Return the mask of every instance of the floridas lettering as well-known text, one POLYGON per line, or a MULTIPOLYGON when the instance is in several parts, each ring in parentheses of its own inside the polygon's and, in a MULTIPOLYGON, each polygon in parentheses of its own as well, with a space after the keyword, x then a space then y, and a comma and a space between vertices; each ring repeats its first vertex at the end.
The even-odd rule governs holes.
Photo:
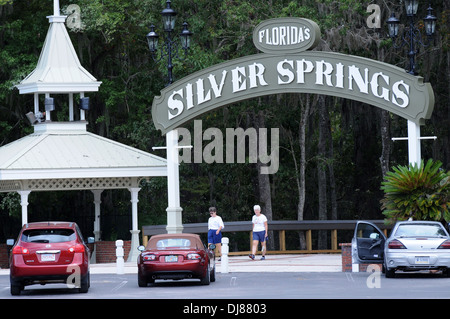
POLYGON ((278 26, 280 27, 267 28, 262 30, 258 32, 259 38, 259 42, 268 45, 280 46, 293 45, 298 44, 310 39, 311 30, 307 27, 287 26, 278 26))
POLYGON ((253 41, 256 47, 261 51, 266 53, 275 54, 280 52, 289 53, 297 53, 314 48, 320 40, 320 28, 314 21, 307 19, 290 17, 290 18, 273 19, 264 21, 257 26, 253 33, 253 41))

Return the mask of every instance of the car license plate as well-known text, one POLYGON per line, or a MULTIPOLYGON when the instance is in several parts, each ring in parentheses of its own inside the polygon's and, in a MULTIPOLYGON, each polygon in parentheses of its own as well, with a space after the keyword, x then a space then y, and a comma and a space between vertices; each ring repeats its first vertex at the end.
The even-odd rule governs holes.
POLYGON ((176 262, 178 261, 178 257, 175 255, 168 255, 170 256, 165 256, 165 262, 176 262))
POLYGON ((416 256, 415 259, 415 264, 421 264, 428 265, 429 263, 429 257, 427 256, 416 256))
POLYGON ((41 262, 55 261, 55 254, 41 254, 41 262))

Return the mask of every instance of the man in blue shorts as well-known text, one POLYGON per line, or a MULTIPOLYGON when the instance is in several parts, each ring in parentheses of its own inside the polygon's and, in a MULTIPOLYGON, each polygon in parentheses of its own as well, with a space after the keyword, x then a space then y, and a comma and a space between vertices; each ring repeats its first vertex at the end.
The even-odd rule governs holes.
POLYGON ((255 205, 253 209, 255 214, 252 218, 253 230, 253 238, 252 253, 248 256, 253 260, 255 259, 255 255, 259 242, 261 242, 261 247, 262 255, 261 260, 265 260, 266 246, 266 239, 268 235, 268 228, 267 219, 265 215, 261 213, 261 208, 259 205, 255 205))
POLYGON ((216 245, 219 256, 221 256, 221 243, 222 235, 221 231, 224 227, 224 225, 221 217, 217 215, 217 212, 215 207, 210 207, 209 209, 210 217, 208 221, 208 247, 211 243, 216 245))

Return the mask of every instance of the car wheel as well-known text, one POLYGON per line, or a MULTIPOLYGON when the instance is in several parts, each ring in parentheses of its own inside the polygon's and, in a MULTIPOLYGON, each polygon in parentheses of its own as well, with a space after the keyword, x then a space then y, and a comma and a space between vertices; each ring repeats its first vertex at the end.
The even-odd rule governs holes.
POLYGON ((89 271, 86 275, 81 278, 81 281, 79 291, 81 293, 87 293, 89 289, 90 285, 90 275, 89 271))
POLYGON ((450 269, 448 268, 447 268, 443 271, 443 275, 447 277, 450 277, 450 269))
POLYGON ((210 280, 211 282, 215 282, 216 269, 215 265, 210 273, 210 280))
POLYGON ((386 268, 385 273, 386 278, 394 278, 395 276, 395 268, 386 268))
POLYGON ((10 279, 10 291, 11 295, 20 295, 21 292, 24 288, 24 286, 21 281, 11 279, 13 278, 11 276, 10 279))
POLYGON ((148 283, 148 282, 145 277, 138 275, 138 286, 141 287, 147 287, 148 283))
POLYGON ((208 264, 205 276, 201 279, 201 284, 204 285, 209 285, 210 283, 210 268, 209 264, 208 264))
POLYGON ((10 290, 11 295, 17 296, 15 295, 20 295, 20 294, 24 287, 21 285, 12 285, 11 283, 10 290))

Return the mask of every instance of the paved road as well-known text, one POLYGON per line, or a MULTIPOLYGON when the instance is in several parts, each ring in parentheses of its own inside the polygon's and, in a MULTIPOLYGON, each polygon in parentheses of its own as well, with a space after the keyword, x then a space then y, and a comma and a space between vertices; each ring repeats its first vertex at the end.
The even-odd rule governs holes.
POLYGON ((9 289, 9 276, 0 276, 0 299, 96 299, 188 299, 209 300, 213 303, 215 299, 233 300, 254 299, 264 300, 273 299, 415 299, 431 299, 450 298, 450 278, 443 277, 439 274, 419 273, 411 274, 399 274, 396 278, 388 279, 379 273, 342 273, 337 272, 321 273, 231 273, 225 274, 217 273, 217 281, 208 286, 202 286, 196 281, 157 281, 154 285, 144 288, 138 288, 135 274, 118 275, 114 274, 91 274, 91 288, 87 294, 80 294, 74 289, 69 289, 64 285, 57 284, 43 286, 37 285, 27 287, 20 296, 11 296, 9 289))

